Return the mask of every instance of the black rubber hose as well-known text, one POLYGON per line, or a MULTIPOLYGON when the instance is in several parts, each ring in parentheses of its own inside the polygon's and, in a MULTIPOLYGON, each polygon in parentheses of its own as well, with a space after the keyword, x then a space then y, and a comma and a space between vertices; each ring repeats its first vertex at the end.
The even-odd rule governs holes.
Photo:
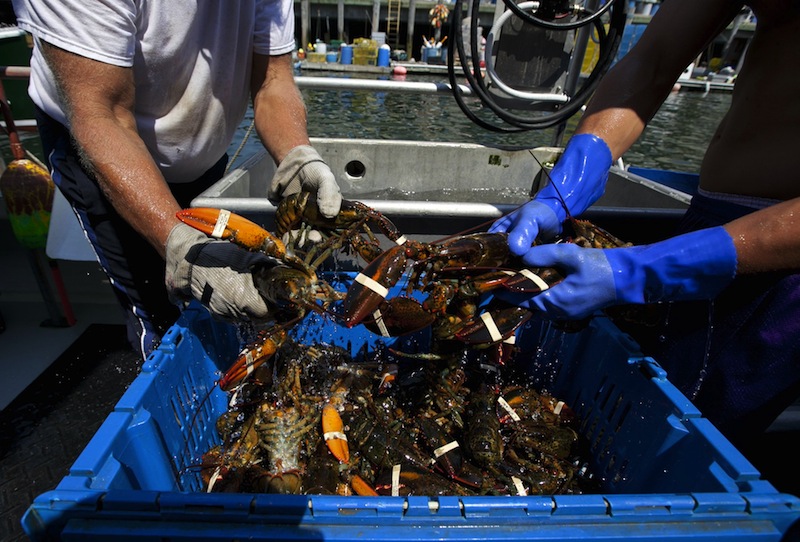
MULTIPOLYGON (((462 65, 462 70, 472 90, 482 103, 498 117, 511 127, 493 124, 476 116, 463 99, 455 77, 455 63, 454 50, 451 46, 448 51, 448 74, 455 100, 464 114, 473 122, 485 129, 506 133, 516 133, 527 130, 548 128, 564 122, 581 108, 610 66, 617 51, 626 20, 623 0, 613 0, 598 11, 581 20, 579 26, 594 24, 599 36, 600 57, 592 72, 567 104, 551 114, 534 117, 527 117, 515 114, 497 104, 486 87, 479 66, 472 72, 465 61, 462 65), (608 35, 599 17, 613 5, 608 35)), ((463 0, 457 0, 452 13, 450 35, 462 59, 466 57, 461 29, 464 7, 463 0)), ((471 59, 479 58, 479 41, 482 36, 478 36, 477 25, 473 25, 471 32, 471 59)), ((479 5, 476 0, 471 0, 471 21, 478 21, 479 5)), ((537 18, 529 23, 542 26, 537 18)), ((567 25, 554 23, 562 30, 567 25)), ((520 10, 515 6, 514 14, 520 10)))
POLYGON ((582 14, 589 14, 585 19, 579 19, 573 22, 559 23, 544 19, 539 18, 519 8, 513 0, 503 0, 503 3, 516 15, 525 22, 544 28, 552 30, 570 30, 577 29, 589 23, 600 19, 600 17, 612 7, 613 1, 608 2, 594 13, 582 8, 573 13, 579 16, 582 14))

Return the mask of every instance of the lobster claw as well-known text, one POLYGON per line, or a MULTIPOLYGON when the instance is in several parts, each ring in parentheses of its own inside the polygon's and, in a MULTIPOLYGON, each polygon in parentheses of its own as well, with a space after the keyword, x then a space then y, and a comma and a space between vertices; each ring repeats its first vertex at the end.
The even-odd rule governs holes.
POLYGON ((487 344, 496 343, 508 339, 519 327, 530 319, 532 314, 529 310, 519 307, 510 307, 503 309, 485 312, 478 317, 470 321, 454 334, 457 339, 467 344, 487 344))
POLYGON ((350 480, 350 484, 353 490, 357 495, 362 496, 380 496, 360 475, 354 474, 350 480))
POLYGON ((435 315, 426 309, 417 301, 408 297, 396 297, 385 301, 374 311, 372 320, 364 320, 363 325, 371 332, 387 337, 395 337, 405 335, 425 328, 434 323, 435 315))
POLYGON ((237 359, 218 382, 220 388, 225 391, 229 391, 232 387, 243 380, 275 354, 286 338, 286 331, 282 329, 276 332, 272 332, 265 337, 261 337, 258 342, 244 349, 240 354, 237 359))
POLYGON ((543 268, 529 269, 525 268, 516 272, 503 283, 503 287, 511 292, 520 293, 536 294, 546 290, 565 279, 555 268, 543 268))
POLYGON ((335 406, 331 404, 327 404, 323 407, 322 416, 322 426, 323 436, 327 446, 330 451, 340 462, 349 463, 349 448, 346 437, 343 431, 343 422, 335 406))
POLYGON ((387 297, 389 288, 395 285, 402 275, 406 267, 407 259, 404 247, 397 245, 385 251, 366 266, 355 278, 354 282, 349 288, 343 303, 343 316, 345 325, 350 328, 361 323, 379 307, 387 297))
POLYGON ((285 255, 286 249, 283 242, 255 223, 239 215, 223 209, 209 208, 192 208, 178 211, 176 215, 179 220, 213 238, 229 240, 242 247, 252 251, 262 251, 273 257, 280 258, 285 255))

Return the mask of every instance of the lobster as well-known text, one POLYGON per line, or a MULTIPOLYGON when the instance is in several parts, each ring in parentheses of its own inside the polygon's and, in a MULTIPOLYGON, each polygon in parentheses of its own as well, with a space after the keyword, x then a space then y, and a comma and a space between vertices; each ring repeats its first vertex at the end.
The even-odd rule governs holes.
POLYGON ((276 234, 301 248, 310 245, 303 259, 311 268, 316 268, 336 249, 352 249, 368 262, 373 260, 383 252, 378 239, 370 227, 373 223, 389 239, 399 244, 403 243, 405 239, 392 222, 384 215, 358 201, 343 200, 338 214, 331 218, 323 216, 319 212, 315 195, 307 192, 300 192, 282 200, 276 211, 276 234), (318 236, 313 243, 306 243, 313 238, 313 231, 318 236))
MULTIPOLYGON (((308 309, 326 313, 331 303, 343 300, 335 315, 349 328, 363 323, 371 332, 390 337, 405 335, 431 326, 436 339, 454 340, 469 346, 496 346, 498 361, 506 359, 515 331, 532 316, 528 309, 490 305, 479 311, 479 303, 484 295, 497 288, 532 294, 544 291, 564 279, 557 269, 527 269, 509 252, 506 233, 479 233, 457 236, 438 243, 427 243, 405 238, 387 217, 360 202, 344 200, 339 214, 331 219, 320 215, 313 194, 301 192, 282 200, 277 213, 277 236, 244 218, 220 209, 189 209, 178 212, 179 219, 213 237, 228 239, 249 250, 258 250, 278 260, 281 265, 254 270, 254 282, 259 291, 276 309, 276 320, 289 325, 303 317, 308 309), (334 250, 352 247, 367 263, 344 295, 316 275, 317 268, 334 250), (301 253, 294 231, 307 231, 310 227, 321 233, 318 242, 301 253), (384 251, 369 224, 375 224, 396 245, 384 251), (389 296, 390 290, 407 274, 405 295, 389 296), (415 291, 427 295, 421 302, 411 296, 415 291), (278 235, 287 238, 288 245, 278 235)), ((588 246, 625 246, 621 241, 587 222, 570 218, 571 233, 562 240, 588 246)), ((240 378, 242 368, 256 368, 246 361, 236 363, 237 376, 224 381, 230 385, 240 378)))
POLYGON ((390 248, 368 264, 355 278, 342 301, 340 314, 347 327, 363 324, 371 331, 386 336, 400 336, 431 326, 435 337, 441 339, 454 339, 470 346, 500 344, 508 339, 532 316, 528 310, 517 307, 490 306, 480 314, 477 306, 483 295, 497 288, 505 288, 512 291, 537 293, 551 286, 564 278, 553 270, 540 273, 535 270, 512 270, 521 266, 512 261, 505 234, 478 233, 458 237, 436 244, 407 240, 402 244, 390 248), (390 297, 389 293, 411 266, 405 296, 390 297), (427 296, 421 302, 411 297, 415 290, 427 296))
MULTIPOLYGON (((517 308, 494 308, 490 305, 479 315, 477 302, 485 294, 499 288, 518 293, 536 294, 561 282, 564 277, 556 268, 526 268, 509 252, 506 233, 476 233, 451 238, 439 243, 425 243, 409 240, 390 248, 369 263, 356 277, 343 300, 341 314, 346 327, 363 324, 372 331, 387 336, 399 336, 433 325, 435 337, 443 339, 456 339, 469 345, 502 343, 532 315, 526 310, 517 308), (390 290, 407 274, 406 297, 389 297, 390 290), (413 291, 425 292, 427 296, 421 303, 410 297, 413 291)), ((586 221, 570 219, 560 242, 570 242, 586 247, 608 248, 630 245, 586 221)))

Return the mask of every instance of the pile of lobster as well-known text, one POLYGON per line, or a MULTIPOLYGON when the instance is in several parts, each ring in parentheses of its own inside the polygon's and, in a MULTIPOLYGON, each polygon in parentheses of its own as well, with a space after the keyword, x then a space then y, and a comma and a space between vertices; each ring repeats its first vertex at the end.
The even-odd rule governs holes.
POLYGON ((401 357, 387 349, 377 351, 369 360, 355 362, 345 350, 331 345, 305 346, 287 338, 268 363, 263 364, 232 392, 229 410, 218 419, 217 428, 222 442, 204 454, 200 472, 208 492, 251 492, 353 495, 526 495, 582 492, 583 467, 573 413, 561 401, 511 381, 504 368, 492 365, 483 353, 475 357, 464 352, 416 359, 401 357))
MULTIPOLYGON (((244 218, 219 209, 189 209, 177 213, 182 221, 212 236, 229 240, 250 250, 262 251, 276 260, 278 265, 253 270, 255 285, 274 308, 275 321, 247 346, 217 384, 233 394, 230 410, 216 424, 223 442, 203 456, 203 473, 209 491, 230 491, 382 494, 520 494, 574 491, 576 460, 573 449, 577 437, 562 403, 502 377, 517 329, 532 316, 528 309, 496 303, 482 304, 493 289, 502 288, 513 292, 538 293, 564 279, 556 269, 525 269, 509 251, 505 233, 476 233, 454 237, 435 244, 406 239, 388 218, 359 202, 344 200, 340 214, 331 220, 320 215, 312 195, 303 192, 284 200, 278 208, 275 235, 244 218), (387 371, 386 367, 414 367, 416 362, 392 354, 364 365, 356 364, 341 349, 319 345, 297 348, 288 331, 310 311, 323 314, 348 327, 359 325, 385 337, 397 337, 430 328, 433 341, 424 362, 417 370, 387 371), (338 251, 352 252, 367 262, 345 292, 338 291, 318 274, 318 267, 338 251), (374 227, 394 244, 383 250, 374 227), (338 375, 334 383, 325 375, 338 375)), ((571 235, 564 240, 591 246, 621 246, 622 242, 587 223, 571 219, 571 235)))
MULTIPOLYGON (((476 233, 452 237, 437 243, 423 243, 404 237, 387 217, 359 202, 344 200, 338 217, 328 218, 321 216, 312 195, 302 192, 281 201, 276 214, 277 231, 274 235, 245 218, 220 209, 198 208, 179 211, 178 218, 208 235, 229 240, 249 250, 264 252, 278 261, 278 265, 254 270, 254 281, 260 292, 274 307, 275 324, 244 352, 220 383, 223 390, 234 384, 274 353, 288 328, 300 321, 309 310, 326 314, 348 327, 363 325, 372 332, 387 337, 403 336, 430 326, 436 339, 474 346, 492 346, 499 360, 506 356, 515 331, 531 317, 528 309, 496 303, 481 306, 487 294, 498 288, 533 295, 549 288, 564 279, 557 269, 549 268, 526 269, 509 250, 505 233, 476 233), (337 251, 354 252, 367 263, 345 292, 339 292, 318 275, 317 268, 337 251), (394 245, 384 251, 373 229, 375 225, 394 245), (402 280, 406 280, 405 295, 390 296, 390 292, 402 280)), ((620 240, 587 222, 571 219, 565 231, 571 232, 562 240, 592 247, 624 246, 620 240)))

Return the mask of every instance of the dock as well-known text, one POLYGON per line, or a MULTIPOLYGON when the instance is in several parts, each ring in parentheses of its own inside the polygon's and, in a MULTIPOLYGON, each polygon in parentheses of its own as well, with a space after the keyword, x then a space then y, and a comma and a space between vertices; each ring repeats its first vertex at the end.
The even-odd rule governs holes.
POLYGON ((421 62, 393 62, 388 66, 364 65, 333 63, 323 63, 311 62, 303 60, 297 65, 301 72, 305 70, 312 71, 316 71, 335 72, 343 74, 359 74, 392 75, 397 67, 405 68, 407 74, 421 74, 440 75, 447 76, 448 70, 447 65, 430 64, 421 62))
MULTIPOLYGON (((406 75, 440 75, 447 78, 448 72, 447 64, 430 64, 422 62, 392 62, 390 66, 360 65, 351 64, 310 62, 305 59, 295 64, 301 73, 305 71, 310 72, 333 72, 346 77, 351 76, 365 75, 390 76, 394 75, 397 67, 404 67, 406 75)), ((716 91, 732 92, 736 84, 722 80, 692 78, 677 81, 680 90, 708 92, 716 91)), ((457 73, 461 75, 461 67, 457 66, 457 73)))
POLYGON ((704 79, 689 79, 687 80, 681 80, 677 82, 681 90, 695 90, 707 92, 714 91, 719 91, 732 92, 734 88, 735 84, 722 81, 715 81, 704 79))

